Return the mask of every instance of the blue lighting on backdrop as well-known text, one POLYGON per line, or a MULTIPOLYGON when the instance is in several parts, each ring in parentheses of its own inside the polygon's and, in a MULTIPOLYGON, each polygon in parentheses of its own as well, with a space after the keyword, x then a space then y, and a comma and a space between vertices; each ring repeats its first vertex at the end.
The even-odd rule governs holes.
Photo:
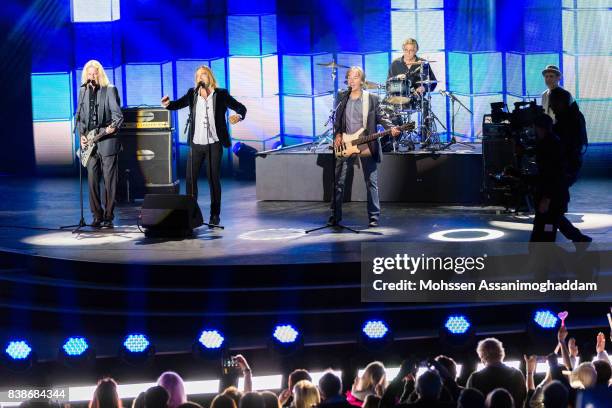
MULTIPOLYGON (((456 136, 477 141, 481 134, 482 115, 489 112, 491 102, 504 101, 509 103, 538 97, 545 88, 540 70, 547 64, 559 65, 564 72, 563 84, 575 97, 586 117, 590 143, 612 142, 612 125, 607 116, 612 107, 612 82, 609 77, 612 46, 609 28, 612 24, 608 5, 601 1, 539 0, 416 0, 338 1, 308 0, 299 4, 283 0, 214 2, 206 0, 169 1, 165 0, 72 0, 61 2, 65 8, 54 15, 55 22, 37 43, 32 62, 32 104, 34 121, 67 121, 74 117, 81 68, 88 59, 100 59, 118 89, 124 106, 158 105, 162 96, 181 97, 192 84, 193 69, 202 64, 212 67, 220 84, 248 107, 247 120, 232 127, 232 137, 259 150, 269 148, 280 141, 286 144, 308 141, 323 133, 334 85, 327 69, 316 64, 335 58, 339 64, 363 66, 370 81, 384 82, 390 62, 401 54, 401 41, 410 36, 420 42, 419 54, 436 61, 432 66, 441 82, 437 90, 451 90, 474 112, 474 116, 464 113, 457 114, 456 136)), ((432 109, 444 124, 448 122, 450 105, 437 91, 432 109)), ((70 128, 65 126, 66 137, 60 142, 67 144, 64 161, 71 162, 70 128)), ((181 142, 185 142, 183 131, 186 114, 180 111, 176 128, 181 142)), ((49 140, 52 131, 39 126, 34 139, 49 140)), ((340 70, 336 84, 342 89, 345 70, 340 70)), ((37 162, 48 162, 43 151, 36 151, 37 162)), ((61 162, 56 148, 54 160, 61 162)))

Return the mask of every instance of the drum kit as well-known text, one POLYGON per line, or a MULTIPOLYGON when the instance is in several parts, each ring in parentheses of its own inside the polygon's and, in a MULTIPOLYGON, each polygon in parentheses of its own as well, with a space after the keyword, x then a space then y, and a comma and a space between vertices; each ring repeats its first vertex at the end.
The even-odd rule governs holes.
MULTIPOLYGON (((427 60, 418 60, 407 65, 420 65, 418 81, 412 82, 408 75, 402 74, 390 78, 383 84, 365 80, 364 88, 376 94, 381 102, 380 107, 394 125, 399 126, 415 121, 417 125, 413 131, 403 133, 398 137, 389 142, 393 152, 403 152, 417 149, 415 145, 419 144, 421 149, 435 151, 447 149, 453 143, 442 143, 437 129, 438 125, 443 128, 446 134, 446 128, 431 109, 431 86, 439 82, 429 78, 428 69, 423 68, 436 61, 427 60)), ((338 64, 334 60, 325 63, 316 64, 331 69, 331 76, 334 83, 337 77, 337 69, 342 68, 348 69, 348 66, 338 64)), ((329 128, 312 146, 312 151, 323 145, 332 142, 332 132, 329 128)), ((331 113, 324 126, 333 126, 337 106, 332 109, 331 113)), ((334 100, 337 100, 337 91, 334 91, 334 100)))

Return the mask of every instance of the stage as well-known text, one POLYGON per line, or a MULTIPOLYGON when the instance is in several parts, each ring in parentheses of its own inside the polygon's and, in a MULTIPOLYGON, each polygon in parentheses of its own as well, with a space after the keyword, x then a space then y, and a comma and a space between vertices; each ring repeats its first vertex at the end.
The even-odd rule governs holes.
MULTIPOLYGON (((328 229, 306 235, 304 231, 324 224, 329 216, 328 202, 299 202, 257 201, 255 183, 224 179, 221 221, 225 230, 198 228, 194 238, 182 240, 148 239, 137 228, 139 205, 120 205, 117 209, 114 230, 86 228, 78 235, 59 230, 59 226, 76 223, 79 219, 78 180, 66 178, 32 179, 5 179, 0 188, 1 196, 10 198, 0 202, 1 247, 3 251, 62 259, 108 263, 142 264, 221 265, 257 265, 359 262, 361 242, 431 242, 429 235, 436 232, 468 228, 498 230, 504 234, 497 241, 526 242, 531 230, 531 217, 520 215, 504 214, 502 208, 495 207, 392 203, 383 202, 379 228, 368 228, 365 202, 345 202, 344 224, 362 231, 356 234, 328 229)), ((596 242, 612 242, 612 183, 608 180, 581 180, 573 187, 569 218, 596 242)), ((206 220, 208 216, 208 187, 205 180, 201 182, 199 203, 206 220)), ((451 233, 447 236, 453 238, 479 238, 483 233, 451 233)), ((86 201, 86 221, 92 221, 86 201)), ((566 240, 559 234, 558 241, 566 240)))
MULTIPOLYGON (((458 239, 476 239, 488 234, 479 229, 502 232, 498 242, 527 242, 531 228, 531 218, 500 213, 501 209, 476 206, 409 205, 402 203, 382 203, 381 227, 368 229, 365 202, 345 203, 345 224, 360 230, 359 234, 328 229, 308 234, 304 231, 324 224, 329 214, 327 202, 272 202, 256 200, 255 183, 223 179, 222 230, 198 229, 195 238, 182 240, 147 239, 137 228, 138 205, 117 207, 114 230, 85 230, 79 235, 57 229, 62 225, 79 222, 78 180, 70 178, 4 179, 0 186, 0 195, 11 198, 0 201, 0 304, 4 305, 0 318, 0 328, 28 334, 43 358, 54 358, 55 348, 67 331, 95 334, 98 353, 115 353, 117 340, 127 328, 140 327, 158 335, 158 351, 182 350, 190 347, 185 341, 193 336, 202 323, 222 325, 227 331, 244 333, 233 345, 237 347, 261 346, 265 328, 278 318, 296 321, 309 333, 322 333, 310 337, 311 341, 348 341, 364 316, 379 315, 401 322, 406 312, 418 310, 422 321, 398 327, 398 336, 405 338, 435 338, 439 335, 428 322, 440 320, 448 310, 449 304, 398 304, 362 303, 359 294, 360 281, 359 266, 362 242, 433 242, 430 233, 448 231, 446 237, 458 239), (328 325, 331 316, 341 316, 330 332, 328 325), (249 330, 244 328, 244 318, 249 318, 249 330), (466 228, 479 230, 466 232, 453 231, 466 228)), ((597 242, 612 242, 611 181, 582 179, 573 189, 570 219, 597 242)), ((484 313, 482 329, 495 331, 496 320, 486 321, 487 303, 453 304, 455 310, 472 310, 471 314, 484 313)), ((208 187, 204 180, 200 185, 200 205, 206 217, 208 209, 208 187)), ((498 308, 510 315, 521 306, 528 315, 531 305, 500 304, 498 308)), ((517 316, 517 331, 523 327, 517 316)), ((508 322, 504 330, 516 323, 508 322)))

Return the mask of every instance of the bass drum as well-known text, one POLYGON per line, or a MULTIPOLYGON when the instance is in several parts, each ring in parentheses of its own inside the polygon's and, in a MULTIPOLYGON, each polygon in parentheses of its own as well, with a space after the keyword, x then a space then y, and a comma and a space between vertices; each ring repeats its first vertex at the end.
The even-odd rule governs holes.
POLYGON ((386 83, 386 92, 385 103, 394 106, 395 109, 402 110, 407 109, 411 101, 411 80, 401 76, 399 77, 390 78, 386 83))

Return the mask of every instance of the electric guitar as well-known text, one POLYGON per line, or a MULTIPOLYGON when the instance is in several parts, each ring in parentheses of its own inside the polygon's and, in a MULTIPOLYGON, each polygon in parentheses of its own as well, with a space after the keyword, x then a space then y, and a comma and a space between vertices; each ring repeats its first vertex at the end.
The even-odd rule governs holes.
MULTIPOLYGON (((356 132, 351 134, 343 133, 342 138, 342 142, 339 147, 334 144, 334 154, 339 158, 344 158, 360 154, 368 149, 366 145, 365 148, 360 148, 360 146, 392 133, 391 129, 369 135, 362 135, 365 129, 361 128, 356 132)), ((400 131, 413 131, 415 127, 415 122, 410 122, 397 127, 400 131)))
POLYGON ((87 142, 81 145, 81 148, 78 149, 77 154, 83 167, 87 167, 87 165, 92 154, 94 154, 96 150, 96 143, 105 136, 107 136, 106 127, 111 127, 116 128, 117 123, 114 120, 110 125, 93 129, 86 134, 87 142))

